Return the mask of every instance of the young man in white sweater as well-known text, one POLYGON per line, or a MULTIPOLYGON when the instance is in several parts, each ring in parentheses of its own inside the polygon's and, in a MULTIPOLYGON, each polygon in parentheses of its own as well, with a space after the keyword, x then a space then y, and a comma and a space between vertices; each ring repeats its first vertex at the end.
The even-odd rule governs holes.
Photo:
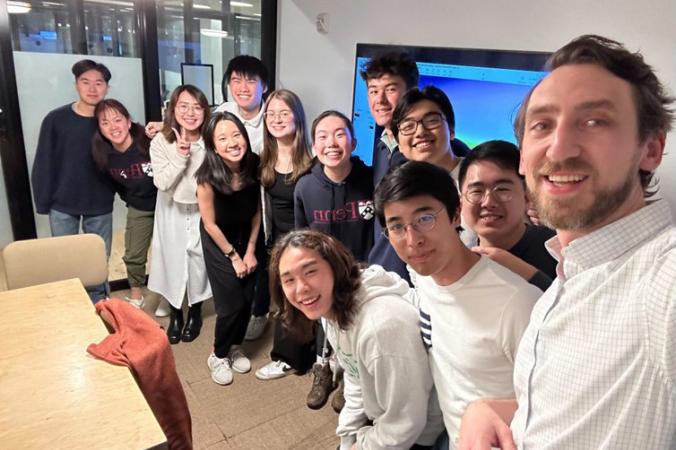
POLYGON ((516 274, 487 258, 474 253, 462 243, 457 230, 460 224, 459 197, 455 184, 447 170, 428 163, 411 161, 385 176, 375 192, 376 214, 399 257, 408 264, 419 303, 420 326, 423 342, 428 352, 430 366, 451 448, 456 447, 461 419, 467 404, 480 397, 506 398, 514 395, 512 379, 515 355, 523 332, 528 324, 530 313, 541 291, 516 274))

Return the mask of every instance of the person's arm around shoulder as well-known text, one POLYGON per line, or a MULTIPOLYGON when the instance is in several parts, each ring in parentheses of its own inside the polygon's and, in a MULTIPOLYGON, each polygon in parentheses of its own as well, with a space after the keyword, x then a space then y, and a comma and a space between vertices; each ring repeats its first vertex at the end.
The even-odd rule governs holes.
POLYGON ((459 437, 458 450, 490 450, 493 446, 504 450, 517 450, 509 426, 517 408, 517 403, 515 399, 498 400, 494 399, 482 399, 470 403, 464 413, 461 422, 459 437))
POLYGON ((542 290, 546 290, 553 281, 549 276, 532 265, 526 262, 520 258, 514 255, 507 250, 496 247, 484 247, 475 246, 471 250, 476 253, 487 257, 520 276, 530 283, 542 290))
POLYGON ((197 187, 197 192, 198 206, 203 225, 207 233, 218 247, 231 261, 236 274, 240 278, 246 275, 247 271, 246 265, 234 249, 231 243, 229 243, 225 236, 215 221, 215 213, 213 200, 214 198, 213 188, 208 184, 199 184, 197 187))
POLYGON ((158 134, 151 142, 150 147, 150 156, 153 169, 153 182, 158 189, 164 191, 168 191, 172 189, 183 175, 188 165, 189 156, 180 152, 177 145, 169 143, 162 134, 158 134))
POLYGON ((53 114, 49 113, 44 119, 41 125, 32 171, 31 181, 36 210, 37 214, 48 214, 51 208, 52 202, 52 196, 54 189, 55 168, 54 164, 58 157, 55 153, 55 131, 53 114))

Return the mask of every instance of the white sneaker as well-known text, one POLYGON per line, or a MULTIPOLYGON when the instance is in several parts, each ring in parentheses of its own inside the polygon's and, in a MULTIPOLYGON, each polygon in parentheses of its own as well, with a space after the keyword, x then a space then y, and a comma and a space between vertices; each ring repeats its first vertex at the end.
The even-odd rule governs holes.
POLYGON ((231 368, 231 362, 229 358, 218 358, 215 354, 211 353, 207 360, 207 364, 211 372, 212 380, 216 383, 222 385, 228 385, 232 383, 233 379, 233 374, 231 368))
POLYGON ((171 311, 169 305, 167 301, 163 299, 160 299, 160 300, 157 307, 155 311, 155 316, 158 317, 166 317, 170 315, 171 311))
POLYGON ((269 380, 276 379, 284 377, 293 370, 291 366, 280 360, 278 361, 272 361, 264 366, 258 369, 255 373, 256 377, 261 380, 269 380))
POLYGON ((244 340, 255 340, 260 338, 264 332, 267 322, 267 315, 259 316, 253 316, 253 314, 248 324, 244 340))
POLYGON ((135 299, 125 296, 125 300, 133 306, 139 309, 143 309, 144 303, 144 299, 142 296, 141 299, 135 299))
POLYGON ((232 364, 232 369, 239 373, 248 373, 251 369, 251 363, 249 359, 244 355, 239 346, 233 346, 230 351, 228 356, 232 364))

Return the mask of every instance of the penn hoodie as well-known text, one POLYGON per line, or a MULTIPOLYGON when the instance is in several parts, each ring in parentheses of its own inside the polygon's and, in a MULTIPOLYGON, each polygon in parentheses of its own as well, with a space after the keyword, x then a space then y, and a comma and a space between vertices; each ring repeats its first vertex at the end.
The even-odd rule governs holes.
POLYGON ((395 274, 386 272, 381 266, 371 266, 362 271, 362 286, 356 295, 357 311, 352 324, 345 329, 340 329, 335 321, 325 321, 328 339, 335 350, 340 364, 344 369, 344 387, 345 405, 339 416, 337 434, 341 439, 341 449, 348 449, 356 443, 357 449, 407 449, 417 442, 430 444, 443 427, 433 421, 428 422, 428 404, 433 391, 433 384, 426 352, 423 345, 418 327, 418 310, 411 302, 412 293, 407 283, 395 274))
POLYGON ((322 231, 340 240, 352 253, 357 260, 366 261, 373 242, 373 229, 375 209, 373 202, 373 186, 372 169, 364 164, 358 157, 353 156, 350 160, 352 164, 352 168, 348 176, 340 183, 335 183, 327 177, 320 162, 316 160, 310 172, 299 179, 294 190, 294 220, 296 229, 308 228, 322 231))

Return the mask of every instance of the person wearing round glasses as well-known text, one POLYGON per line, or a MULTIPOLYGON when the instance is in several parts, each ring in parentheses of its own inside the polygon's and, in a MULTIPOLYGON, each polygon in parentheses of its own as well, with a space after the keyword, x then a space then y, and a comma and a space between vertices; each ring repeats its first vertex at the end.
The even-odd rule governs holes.
POLYGON ((528 204, 523 177, 518 174, 519 160, 519 151, 515 145, 507 141, 493 140, 479 145, 461 162, 459 172, 459 183, 461 187, 461 211, 465 222, 478 236, 478 245, 471 250, 488 257, 508 268, 544 291, 549 287, 556 275, 556 262, 546 249, 544 243, 556 233, 547 227, 531 225, 526 218, 528 204))
POLYGON ((410 161, 386 175, 375 191, 376 214, 397 254, 407 263, 418 301, 421 336, 427 351, 446 431, 451 442, 457 442, 462 416, 467 405, 478 398, 511 398, 514 391, 512 377, 516 352, 523 332, 528 324, 530 313, 541 291, 511 271, 488 258, 473 252, 463 244, 457 231, 460 221, 460 199, 453 180, 447 170, 429 163, 410 161))

